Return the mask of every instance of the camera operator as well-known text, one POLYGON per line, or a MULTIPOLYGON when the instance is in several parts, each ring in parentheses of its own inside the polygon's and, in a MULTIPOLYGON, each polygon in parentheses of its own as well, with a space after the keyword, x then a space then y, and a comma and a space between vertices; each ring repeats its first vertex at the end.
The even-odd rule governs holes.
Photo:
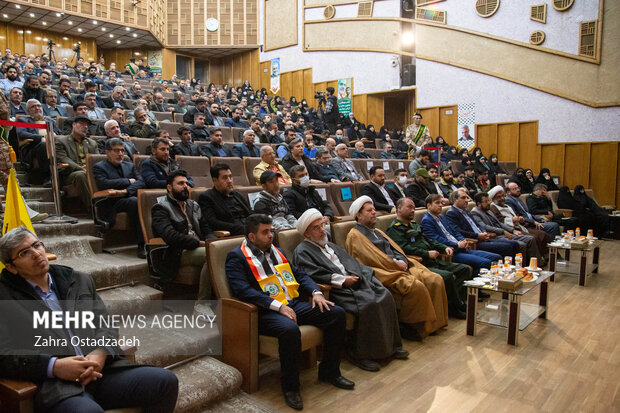
POLYGON ((319 101, 319 108, 323 102, 325 103, 324 114, 324 121, 331 134, 335 133, 337 123, 339 118, 339 113, 337 97, 334 95, 335 91, 333 87, 326 87, 326 93, 319 101))

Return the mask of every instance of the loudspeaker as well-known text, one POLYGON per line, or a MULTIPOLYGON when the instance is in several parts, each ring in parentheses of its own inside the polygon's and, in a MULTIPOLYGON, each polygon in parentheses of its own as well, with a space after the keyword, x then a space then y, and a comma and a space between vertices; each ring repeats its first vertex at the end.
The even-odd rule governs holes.
POLYGON ((401 71, 401 87, 410 86, 414 86, 416 79, 415 73, 416 65, 411 63, 407 64, 403 64, 401 71))

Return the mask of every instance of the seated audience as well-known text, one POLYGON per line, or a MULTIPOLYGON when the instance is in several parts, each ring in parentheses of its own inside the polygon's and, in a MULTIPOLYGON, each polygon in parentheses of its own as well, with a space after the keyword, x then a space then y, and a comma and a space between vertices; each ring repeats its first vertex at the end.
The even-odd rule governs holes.
POLYGON ((282 166, 290 175, 290 170, 293 166, 300 165, 304 165, 310 178, 310 184, 320 184, 324 182, 330 182, 331 178, 321 175, 315 166, 314 162, 309 157, 304 154, 304 148, 303 139, 297 138, 289 143, 289 152, 282 160, 282 166))
POLYGON ((333 165, 330 164, 331 158, 327 148, 318 148, 316 154, 316 161, 315 166, 319 174, 325 177, 330 179, 330 181, 335 183, 340 182, 338 173, 336 171, 333 165))
POLYGON ((46 92, 45 100, 45 104, 42 105, 44 115, 55 119, 58 117, 67 117, 67 109, 60 105, 59 106, 57 101, 58 95, 56 91, 51 89, 46 92))
MULTIPOLYGON (((179 165, 170 156, 170 140, 162 137, 156 137, 151 144, 151 156, 143 161, 140 167, 140 172, 147 188, 167 188, 168 182, 168 175, 174 171, 179 169, 179 165)), ((190 187, 194 187, 194 183, 191 177, 187 177, 190 187)))
POLYGON ((476 195, 475 194, 482 191, 477 182, 475 175, 475 170, 473 166, 466 166, 464 169, 464 186, 471 198, 476 195))
POLYGON ((286 185, 291 183, 290 177, 283 167, 276 160, 275 153, 272 147, 267 145, 260 148, 261 162, 254 167, 253 172, 253 176, 257 185, 261 185, 261 177, 264 172, 269 170, 279 175, 278 180, 280 184, 286 185))
POLYGON ((454 249, 453 258, 453 262, 461 263, 468 265, 474 269, 473 275, 477 276, 481 267, 489 269, 492 261, 497 261, 504 258, 497 254, 479 250, 470 250, 471 244, 450 221, 446 216, 441 214, 443 208, 440 195, 434 194, 428 196, 425 202, 427 210, 421 222, 421 226, 425 236, 441 243, 454 249))
MULTIPOLYGON (((206 120, 207 116, 207 102, 205 98, 199 97, 195 102, 195 106, 190 109, 184 114, 183 119, 183 123, 193 124, 196 113, 202 113, 205 117, 206 120)), ((210 115, 209 118, 210 120, 210 115)))
POLYGON ((304 147, 303 151, 304 155, 308 157, 308 158, 315 159, 316 157, 317 149, 314 144, 314 137, 310 134, 306 134, 304 138, 304 147))
POLYGON ((386 187, 388 193, 395 204, 401 198, 406 197, 406 188, 409 182, 408 174, 405 168, 399 168, 394 171, 394 183, 386 187))
MULTIPOLYGON (((135 365, 128 361, 119 346, 94 346, 88 342, 103 338, 111 340, 119 335, 116 329, 103 326, 97 321, 108 316, 104 303, 95 290, 95 284, 90 274, 81 273, 67 266, 49 264, 44 244, 34 233, 22 226, 7 232, 0 240, 0 260, 6 265, 1 274, 0 289, 0 299, 14 302, 15 311, 8 317, 2 317, 0 321, 0 331, 4 331, 0 351, 3 355, 0 359, 0 376, 13 380, 26 380, 37 383, 38 390, 34 396, 34 410, 53 412, 101 412, 105 409, 138 408, 144 411, 173 412, 176 404, 178 391, 178 380, 171 371, 160 368, 135 365), (84 340, 84 344, 79 346, 50 345, 44 349, 25 343, 20 338, 25 334, 6 334, 12 331, 22 331, 33 324, 32 306, 37 300, 42 303, 36 307, 61 312, 64 306, 91 313, 95 317, 94 329, 79 329, 79 338, 84 340)), ((69 329, 54 328, 51 322, 52 327, 39 327, 36 333, 48 337, 62 337, 68 342, 77 336, 69 329)))
POLYGON ((453 176, 452 170, 446 167, 441 174, 441 178, 439 183, 439 187, 441 190, 441 195, 446 198, 449 198, 453 191, 457 190, 460 186, 457 180, 453 176))
POLYGON ((260 153, 258 148, 255 144, 255 139, 254 130, 248 129, 243 132, 243 143, 237 145, 233 147, 232 152, 232 156, 243 158, 246 157, 259 157, 260 153))
POLYGON ((375 209, 383 212, 389 214, 396 212, 395 205, 385 186, 385 171, 382 167, 374 166, 369 169, 370 177, 370 182, 362 187, 362 194, 371 198, 375 207, 375 209))
POLYGON ((592 228, 599 238, 609 230, 610 226, 609 220, 610 220, 608 212, 599 206, 597 202, 586 194, 585 189, 582 185, 576 185, 574 189, 573 196, 577 207, 577 211, 585 211, 590 219, 592 228))
POLYGON ((528 180, 525 175, 525 170, 522 168, 517 168, 514 173, 509 180, 519 184, 522 193, 526 194, 530 194, 532 192, 533 188, 532 184, 528 180))
POLYGON ((354 383, 343 377, 339 369, 341 353, 344 349, 344 342, 346 318, 344 310, 325 299, 314 281, 306 274, 293 265, 290 266, 295 283, 291 283, 277 270, 278 266, 289 263, 282 251, 273 246, 272 220, 264 215, 256 214, 249 217, 244 233, 246 237, 242 245, 229 252, 226 258, 226 272, 233 295, 241 300, 255 305, 260 308, 258 315, 258 323, 261 334, 278 338, 282 389, 287 405, 297 410, 302 410, 303 404, 299 390, 299 364, 301 353, 301 344, 299 326, 306 324, 314 325, 323 331, 323 358, 318 369, 319 380, 328 382, 337 387, 345 389, 354 389, 354 383), (265 294, 263 286, 272 280, 272 284, 279 287, 273 295, 265 294), (298 298, 300 294, 312 297, 312 303, 298 298))
POLYGON ((353 363, 361 369, 374 372, 380 370, 380 365, 376 360, 392 357, 399 359, 406 359, 409 353, 402 348, 396 305, 391 294, 374 275, 374 269, 361 264, 347 253, 344 249, 328 240, 324 225, 324 216, 316 209, 312 208, 303 213, 297 224, 297 230, 305 238, 294 250, 293 261, 298 268, 311 276, 314 281, 331 286, 330 299, 356 318, 356 327, 347 344, 347 351, 353 363))
POLYGON ((113 194, 102 200, 95 200, 95 205, 99 210, 100 218, 109 223, 111 228, 114 224, 116 215, 120 212, 126 212, 133 227, 136 232, 138 247, 138 258, 146 258, 143 235, 138 215, 137 190, 146 187, 132 162, 123 160, 125 153, 124 140, 115 137, 105 140, 105 153, 107 159, 99 162, 93 166, 93 173, 96 185, 97 191, 108 190, 114 190, 113 194))
POLYGON ((529 212, 524 202, 520 198, 521 193, 519 185, 514 182, 509 182, 506 186, 506 202, 512 209, 515 214, 524 219, 523 224, 531 231, 532 229, 545 231, 544 232, 548 234, 549 240, 554 240, 556 236, 560 234, 559 224, 551 221, 547 221, 541 216, 534 215, 529 212))
MULTIPOLYGON (((415 171, 414 175, 414 182, 407 186, 405 190, 406 196, 410 198, 418 205, 423 205, 425 200, 431 193, 429 188, 429 184, 431 177, 428 170, 425 168, 420 168, 415 171)), ((446 204, 450 201, 446 202, 445 203, 442 199, 442 203, 446 204)), ((443 195, 439 195, 441 199, 443 195)))
POLYGON ((270 170, 265 170, 260 177, 260 183, 263 189, 259 194, 253 208, 254 213, 266 215, 271 218, 273 227, 277 230, 295 228, 297 224, 297 220, 289 211, 288 205, 285 199, 280 193, 280 186, 279 179, 281 175, 270 170))
POLYGON ((354 217, 357 223, 350 231, 346 238, 346 251, 361 263, 374 269, 375 275, 382 283, 395 297, 395 301, 401 302, 399 319, 403 326, 400 333, 406 338, 419 340, 447 325, 448 319, 448 305, 445 287, 441 276, 430 271, 416 260, 410 257, 390 238, 380 230, 376 228, 376 212, 371 199, 367 196, 361 196, 352 203, 349 210, 350 215, 354 217))
POLYGON ((21 104, 23 96, 23 89, 15 87, 11 89, 8 97, 9 101, 10 114, 11 118, 16 118, 17 115, 27 115, 27 113, 24 109, 21 104))
POLYGON ((383 149, 384 149, 380 154, 379 158, 382 159, 397 159, 396 155, 392 152, 392 145, 390 142, 387 142, 383 143, 383 149))
POLYGON ((352 154, 350 158, 357 159, 370 159, 371 157, 366 151, 365 153, 365 148, 363 142, 359 141, 355 143, 355 149, 352 154))
POLYGON ((60 136, 56 137, 55 146, 57 165, 66 164, 68 165, 59 170, 59 175, 61 186, 71 185, 75 188, 81 201, 90 215, 91 207, 91 194, 87 183, 86 168, 86 154, 98 154, 98 147, 96 142, 86 136, 91 121, 87 116, 79 115, 73 119, 71 135, 65 136, 60 136))
POLYGON ((97 141, 98 145, 99 153, 106 154, 106 145, 108 140, 115 138, 121 139, 124 147, 124 154, 133 160, 133 156, 139 153, 134 143, 130 140, 128 136, 121 133, 121 128, 120 130, 119 123, 115 120, 111 119, 104 123, 105 139, 100 139, 97 141))
POLYGON ((129 125, 130 131, 130 135, 134 137, 143 138, 152 138, 156 137, 159 130, 156 122, 153 122, 148 116, 146 111, 142 108, 137 108, 134 112, 135 121, 129 125))
MULTIPOLYGON (((559 191, 557 202, 558 208, 562 209, 571 210, 570 224, 565 223, 569 219, 563 218, 562 225, 571 229, 579 227, 582 233, 586 233, 588 229, 592 229, 598 237, 608 230, 608 224, 596 225, 603 219, 597 218, 596 210, 591 210, 587 207, 590 203, 587 196, 584 191, 579 203, 575 196, 571 194, 568 187, 562 186, 559 191)), ((579 185, 574 190, 575 194, 579 193, 578 187, 584 188, 579 185)), ((595 208, 600 208, 597 204, 595 208)))
MULTIPOLYGON (((425 168, 429 164, 430 154, 426 149, 422 149, 417 155, 415 159, 410 163, 408 168, 409 172, 412 177, 416 176, 416 172, 421 168, 425 168)), ((423 203, 418 203, 416 200, 416 204, 420 205, 423 203)), ((423 201, 424 197, 422 200, 423 201)))
POLYGON ((335 149, 336 153, 336 157, 332 159, 330 163, 334 168, 339 177, 339 181, 353 181, 364 180, 363 176, 355 167, 352 161, 346 158, 348 151, 346 144, 338 144, 335 149))
POLYGON ((211 228, 216 231, 228 231, 232 235, 240 235, 244 234, 244 227, 246 223, 246 219, 251 213, 251 208, 245 197, 233 188, 233 176, 230 167, 226 164, 219 163, 211 167, 210 173, 214 184, 213 188, 208 190, 200 195, 199 202, 202 212, 211 228))
POLYGON ((223 137, 223 133, 220 128, 216 128, 212 130, 211 129, 210 142, 206 145, 201 146, 200 149, 203 155, 210 158, 213 157, 231 157, 232 155, 231 149, 227 146, 223 145, 222 141, 223 137))
POLYGON ((157 202, 152 206, 152 229, 155 237, 161 237, 168 246, 157 270, 160 277, 158 281, 159 286, 164 287, 172 281, 179 268, 183 266, 201 267, 198 296, 198 300, 211 300, 211 287, 207 264, 205 260, 205 240, 215 238, 198 204, 194 201, 189 199, 189 179, 186 171, 179 169, 170 173, 167 177, 167 195, 157 198, 157 202))
MULTIPOLYGON (((489 158, 489 162, 488 163, 490 170, 490 174, 492 174, 494 178, 495 177, 500 174, 506 175, 507 173, 501 166, 498 161, 498 158, 496 154, 491 154, 489 158)), ((492 182, 494 183, 497 181, 493 180, 492 182)))
POLYGON ((205 116, 201 113, 196 113, 193 123, 189 128, 192 140, 193 141, 209 141, 210 132, 208 127, 205 124, 205 116))
POLYGON ((319 210, 323 216, 326 216, 333 221, 334 213, 327 203, 322 198, 314 186, 310 185, 310 180, 304 166, 300 165, 292 166, 290 171, 291 175, 292 185, 284 191, 284 197, 288 204, 290 213, 298 219, 307 209, 314 208, 319 210))
POLYGON ((289 145, 293 140, 297 139, 297 134, 293 128, 287 128, 283 133, 282 142, 277 146, 276 152, 279 158, 282 159, 288 154, 290 154, 289 145))
POLYGON ((536 184, 533 189, 531 194, 527 196, 526 201, 527 206, 530 213, 541 216, 547 221, 555 222, 571 229, 574 229, 579 223, 577 218, 568 217, 564 217, 562 212, 554 212, 552 200, 549 197, 547 189, 544 184, 536 184))
POLYGON ((31 76, 26 78, 22 91, 23 93, 22 101, 26 102, 31 99, 35 99, 40 102, 44 102, 45 92, 44 90, 40 88, 40 82, 37 76, 31 76))
POLYGON ((97 97, 95 93, 89 92, 84 95, 83 103, 87 105, 87 116, 92 120, 100 119, 105 121, 107 118, 103 110, 96 106, 96 99, 97 97))
POLYGON ((191 127, 183 126, 176 131, 179 136, 182 142, 178 142, 172 147, 171 154, 174 159, 177 155, 182 156, 200 156, 200 152, 197 144, 192 142, 192 134, 191 127))
MULTIPOLYGON (((223 125, 218 125, 221 126, 232 127, 243 128, 247 128, 248 124, 243 120, 242 121, 242 116, 243 110, 242 112, 241 108, 237 107, 233 112, 232 117, 225 120, 223 125)), ((212 107, 213 109, 213 104, 212 107)))
POLYGON ((442 276, 445 285, 448 301, 449 315, 461 319, 466 319, 465 291, 463 282, 472 278, 472 268, 464 264, 454 263, 438 259, 441 253, 450 256, 455 252, 452 248, 425 236, 419 224, 414 221, 415 209, 415 204, 410 198, 402 197, 396 202, 397 215, 385 233, 402 249, 405 254, 420 257, 424 266, 429 270, 442 276))
POLYGON ((459 189, 450 196, 452 205, 445 214, 453 226, 457 228, 464 237, 477 240, 477 249, 490 252, 497 253, 503 257, 508 256, 514 257, 514 255, 520 251, 519 243, 514 240, 506 239, 498 239, 494 233, 487 232, 476 224, 472 215, 468 208, 468 204, 471 199, 464 189, 459 189))
POLYGON ((550 171, 548 168, 541 168, 540 173, 537 178, 536 177, 535 183, 540 183, 545 185, 549 191, 553 190, 557 190, 559 189, 551 176, 550 171))

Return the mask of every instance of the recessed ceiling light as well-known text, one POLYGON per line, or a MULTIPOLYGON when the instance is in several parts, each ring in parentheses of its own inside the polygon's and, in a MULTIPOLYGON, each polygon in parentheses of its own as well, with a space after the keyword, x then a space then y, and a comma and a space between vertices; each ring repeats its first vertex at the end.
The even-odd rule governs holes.
POLYGON ((9 18, 10 17, 6 14, 3 14, 4 19, 5 18, 9 18))
POLYGON ((93 20, 92 23, 93 24, 95 25, 99 23, 98 22, 97 20, 93 20))
POLYGON ((110 38, 114 38, 114 35, 113 34, 109 34, 109 36, 110 38))
POLYGON ((56 17, 62 17, 63 14, 61 13, 56 13, 56 17))
POLYGON ((14 6, 18 9, 21 9, 21 6, 18 4, 17 4, 14 6))
POLYGON ((77 29, 78 32, 82 32, 83 30, 80 28, 77 29))
POLYGON ((121 43, 121 40, 116 40, 116 43, 119 44, 121 43))
POLYGON ((127 31, 130 31, 132 29, 129 27, 125 27, 126 32, 127 31))
POLYGON ((73 25, 73 22, 70 20, 69 20, 66 22, 70 25, 73 25))
POLYGON ((63 37, 63 40, 67 41, 68 39, 68 37, 63 37))
POLYGON ((36 17, 35 16, 35 14, 33 13, 29 13, 29 16, 32 18, 36 17))
POLYGON ((137 33, 132 33, 134 34, 131 36, 136 37, 138 36, 137 33))
POLYGON ((44 25, 44 26, 48 24, 46 23, 48 22, 42 21, 42 25, 44 25))
POLYGON ((40 41, 41 39, 41 37, 37 37, 39 36, 35 37, 35 40, 40 41))
POLYGON ((105 27, 101 27, 101 30, 105 32, 107 29, 105 27))
POLYGON ((30 30, 26 30, 26 34, 31 34, 32 32, 30 30))
POLYGON ((47 38, 43 38, 43 41, 47 42, 49 39, 47 38))
POLYGON ((139 56, 142 54, 139 52, 135 52, 134 55, 139 56))

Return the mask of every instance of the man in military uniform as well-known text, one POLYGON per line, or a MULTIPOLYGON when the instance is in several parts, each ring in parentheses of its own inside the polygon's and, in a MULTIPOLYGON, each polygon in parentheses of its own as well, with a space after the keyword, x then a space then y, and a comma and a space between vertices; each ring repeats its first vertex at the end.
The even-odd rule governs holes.
POLYGON ((442 253, 450 256, 453 252, 452 248, 424 236, 420 225, 414 221, 415 207, 414 201, 406 197, 398 200, 396 204, 397 216, 385 233, 400 246, 407 255, 414 255, 422 258, 422 264, 431 271, 440 274, 444 280, 448 302, 450 316, 462 319, 466 319, 464 299, 463 282, 472 278, 472 269, 467 265, 438 260, 438 256, 442 253))
POLYGON ((432 138, 429 129, 426 125, 421 124, 422 116, 420 113, 415 113, 413 117, 413 123, 406 128, 405 141, 409 147, 408 150, 408 159, 413 159, 420 150, 428 143, 432 142, 432 138))

